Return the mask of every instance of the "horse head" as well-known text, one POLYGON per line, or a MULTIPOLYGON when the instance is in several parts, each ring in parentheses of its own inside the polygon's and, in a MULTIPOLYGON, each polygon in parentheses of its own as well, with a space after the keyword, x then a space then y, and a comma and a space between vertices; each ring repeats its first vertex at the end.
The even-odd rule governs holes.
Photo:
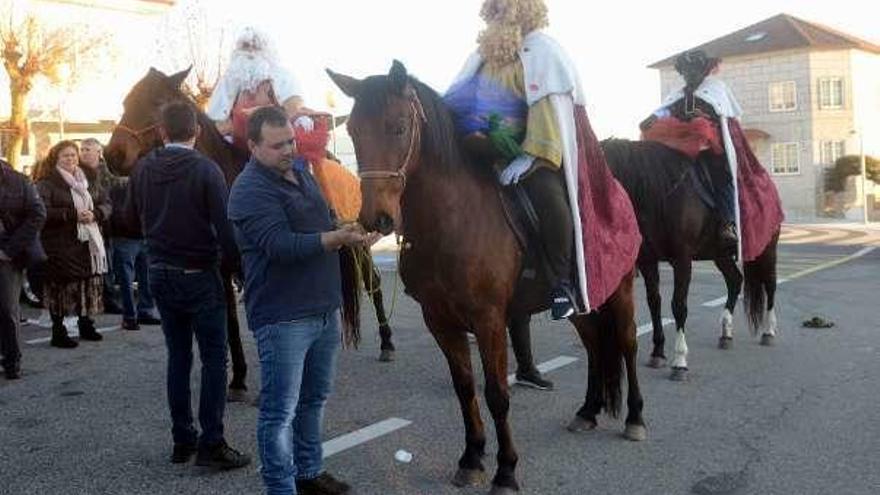
POLYGON ((134 85, 123 101, 124 111, 112 134, 111 138, 104 151, 108 166, 114 173, 126 175, 131 171, 137 159, 155 147, 163 145, 159 129, 159 109, 167 102, 187 98, 181 90, 181 85, 190 72, 191 67, 183 71, 168 76, 155 68, 150 68, 149 73, 134 85))
POLYGON ((422 141, 422 127, 425 122, 425 114, 414 84, 402 63, 395 60, 388 75, 369 76, 362 80, 327 70, 334 83, 347 95, 355 100, 347 125, 348 131, 354 144, 362 190, 363 202, 359 220, 364 227, 387 235, 394 231, 401 232, 401 209, 400 202, 408 176, 414 172, 418 165, 422 141))

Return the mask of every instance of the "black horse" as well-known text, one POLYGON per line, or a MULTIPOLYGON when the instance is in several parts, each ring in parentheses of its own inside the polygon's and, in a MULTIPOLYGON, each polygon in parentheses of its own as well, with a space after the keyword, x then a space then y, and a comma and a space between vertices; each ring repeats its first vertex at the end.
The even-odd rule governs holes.
POLYGON ((700 197, 697 187, 697 165, 686 155, 657 142, 610 139, 602 143, 607 163, 630 197, 637 215, 643 241, 637 264, 644 279, 653 327, 653 350, 648 365, 657 368, 665 366, 664 337, 661 309, 658 262, 669 261, 674 273, 674 290, 672 306, 677 332, 672 368, 672 380, 684 380, 687 375, 687 346, 685 338, 685 324, 687 316, 687 297, 694 260, 712 260, 725 278, 728 293, 721 319, 721 335, 718 346, 725 350, 733 344, 733 311, 745 280, 745 301, 750 327, 754 334, 763 328, 761 340, 762 345, 772 345, 777 329, 774 307, 776 283, 776 254, 778 231, 757 259, 744 263, 745 278, 732 255, 719 242, 719 217, 700 197))

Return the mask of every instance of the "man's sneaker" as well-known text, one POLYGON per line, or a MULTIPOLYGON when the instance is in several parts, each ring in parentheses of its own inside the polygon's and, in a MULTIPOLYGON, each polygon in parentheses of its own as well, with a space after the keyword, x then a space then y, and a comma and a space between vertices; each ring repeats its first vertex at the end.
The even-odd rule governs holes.
POLYGON ((192 457, 197 452, 197 448, 195 444, 174 444, 173 451, 171 457, 171 462, 177 464, 185 463, 189 462, 192 457))
POLYGON ((541 390, 553 390, 554 386, 553 382, 550 381, 543 378, 538 370, 533 370, 529 372, 522 373, 518 371, 516 374, 516 384, 541 390))
POLYGON ((122 329, 130 331, 136 331, 140 330, 140 327, 138 321, 133 319, 132 320, 124 319, 121 325, 122 329))
POLYGON ((564 289, 560 288, 554 291, 551 306, 551 318, 554 320, 560 320, 568 318, 575 314, 575 309, 570 297, 564 289))
POLYGON ((231 448, 224 441, 214 446, 199 448, 196 463, 197 466, 210 467, 225 470, 240 468, 249 465, 251 461, 250 457, 231 448))
POLYGON ((296 479, 297 494, 301 495, 340 495, 349 493, 351 487, 346 483, 338 480, 326 472, 324 472, 315 478, 311 479, 296 479))

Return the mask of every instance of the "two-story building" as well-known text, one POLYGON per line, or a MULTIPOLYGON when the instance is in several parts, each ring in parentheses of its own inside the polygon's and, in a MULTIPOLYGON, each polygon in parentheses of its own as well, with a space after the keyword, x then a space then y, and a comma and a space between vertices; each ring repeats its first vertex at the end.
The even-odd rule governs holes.
MULTIPOLYGON (((813 218, 822 214, 827 199, 824 187, 824 171, 844 154, 860 154, 862 141, 866 155, 880 156, 880 46, 847 34, 785 14, 781 14, 695 47, 723 60, 718 76, 730 86, 744 110, 742 125, 757 156, 772 175, 778 187, 787 217, 793 220, 813 218)), ((683 86, 683 81, 673 68, 675 55, 650 65, 661 72, 661 97, 683 86)), ((853 194, 854 205, 860 206, 863 195, 853 194)))

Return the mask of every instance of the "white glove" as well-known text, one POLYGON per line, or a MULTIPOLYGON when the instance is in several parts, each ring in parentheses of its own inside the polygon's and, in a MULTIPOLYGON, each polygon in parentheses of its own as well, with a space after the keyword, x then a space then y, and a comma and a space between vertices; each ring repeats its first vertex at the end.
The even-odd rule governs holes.
POLYGON ((502 171, 499 179, 501 184, 506 186, 507 185, 518 183, 522 176, 530 170, 535 159, 534 156, 524 153, 516 158, 502 171))
POLYGON ((311 132, 314 128, 314 121, 308 116, 303 115, 297 118, 294 122, 294 127, 299 127, 307 132, 311 132))

